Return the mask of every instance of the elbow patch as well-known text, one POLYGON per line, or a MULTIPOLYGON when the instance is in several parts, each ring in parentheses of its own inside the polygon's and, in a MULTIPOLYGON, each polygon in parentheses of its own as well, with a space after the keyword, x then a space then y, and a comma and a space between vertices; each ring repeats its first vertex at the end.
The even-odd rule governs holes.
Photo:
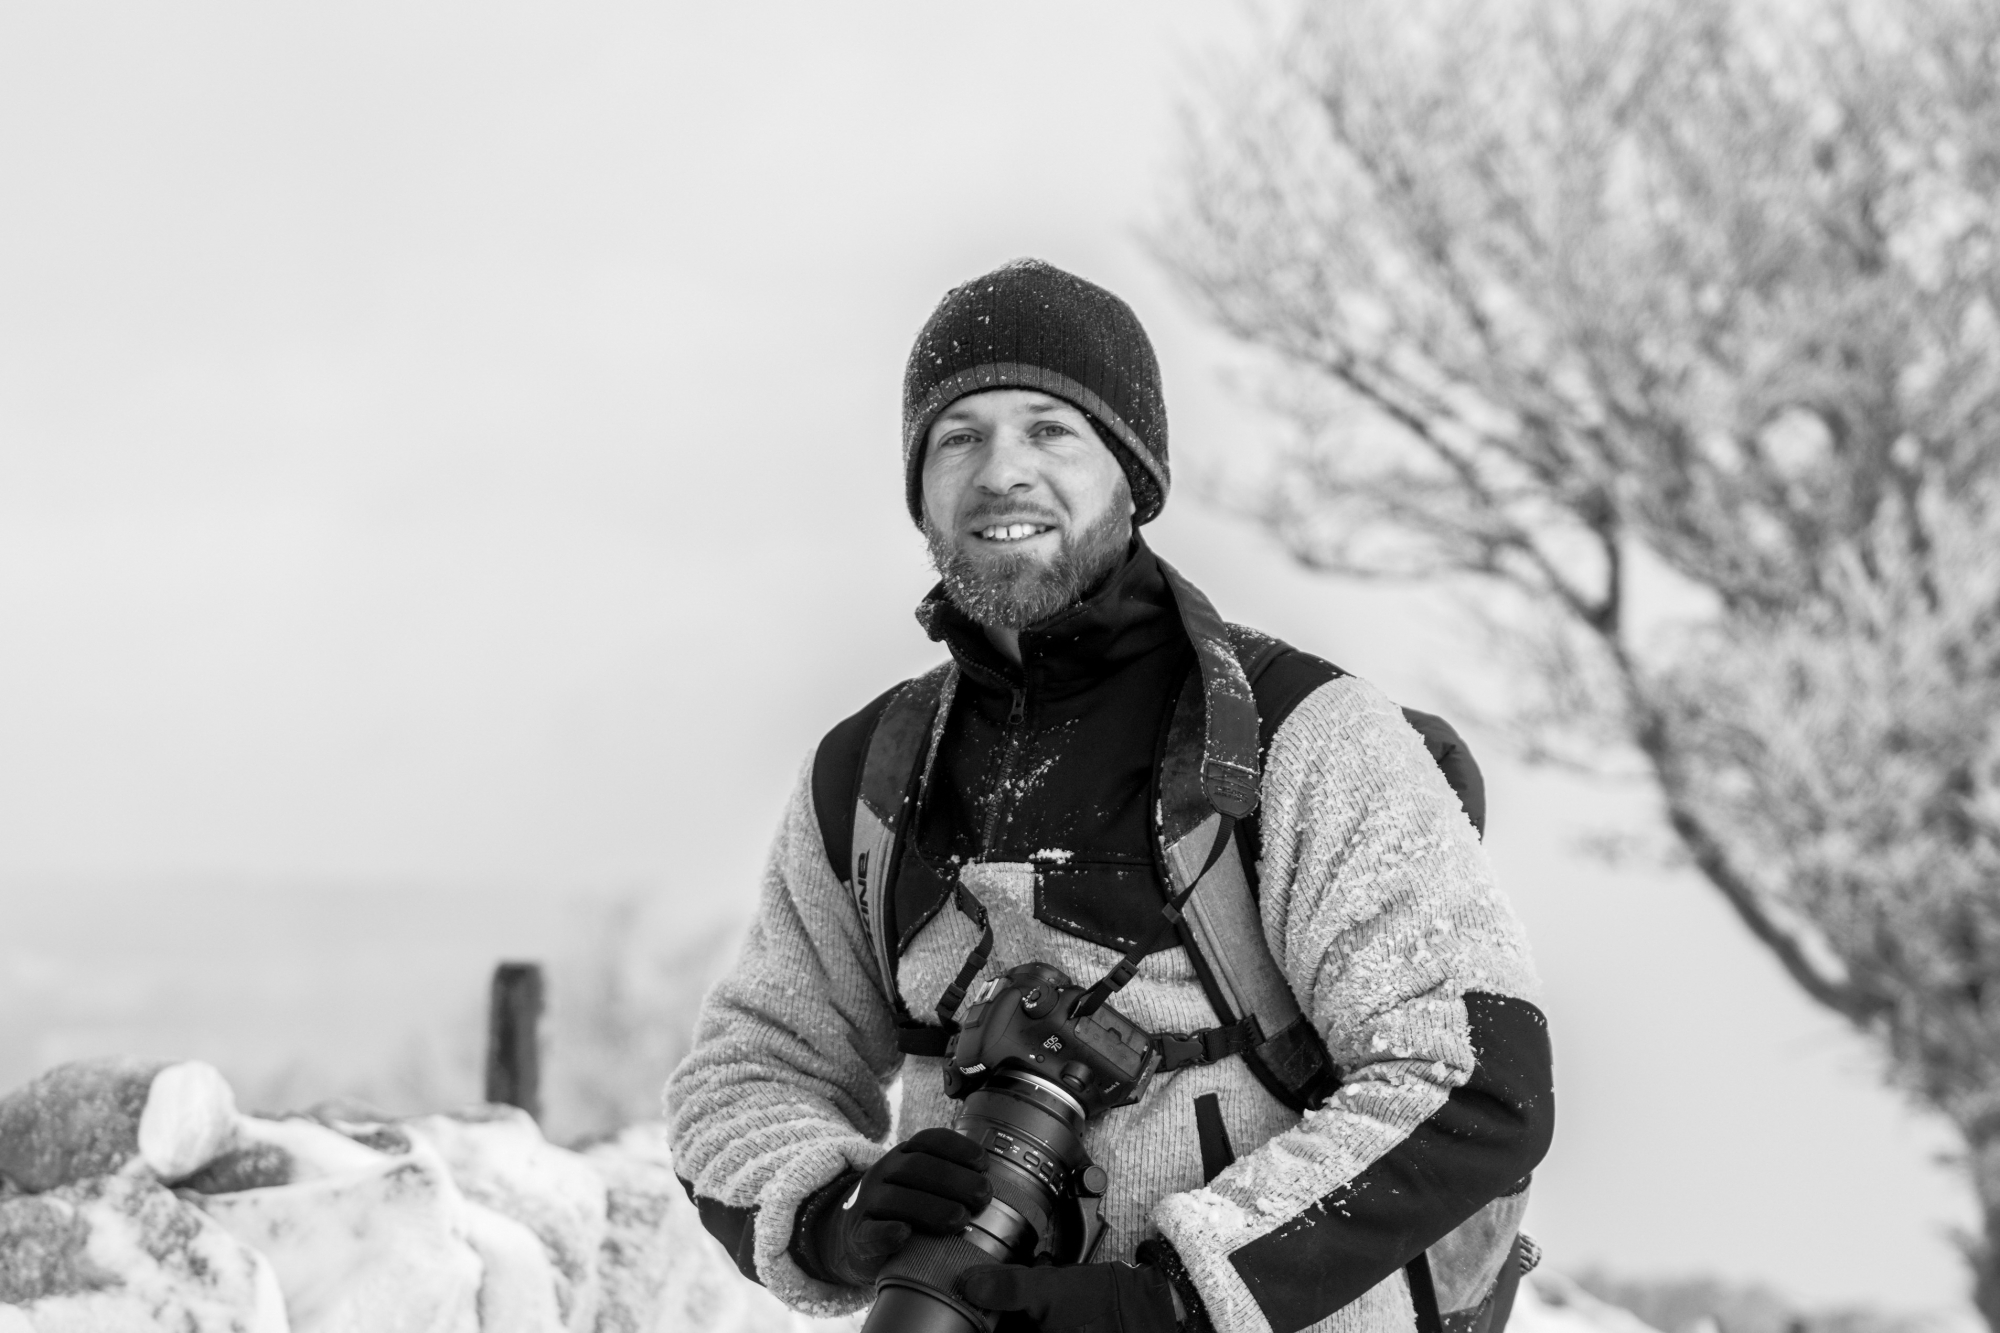
POLYGON ((1295 1333, 1329 1315, 1391 1275, 1492 1199, 1518 1191, 1548 1150, 1553 1136, 1552 1062, 1545 1017, 1528 1001, 1483 992, 1464 995, 1475 1062, 1472 1076, 1408 1137, 1352 1179, 1280 1227, 1232 1252, 1230 1260, 1275 1333, 1295 1333))

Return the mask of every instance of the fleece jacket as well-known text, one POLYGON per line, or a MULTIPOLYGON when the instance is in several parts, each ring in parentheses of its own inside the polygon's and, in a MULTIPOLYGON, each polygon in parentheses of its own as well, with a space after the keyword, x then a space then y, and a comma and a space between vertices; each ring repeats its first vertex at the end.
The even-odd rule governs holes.
MULTIPOLYGON (((1254 847, 1259 908, 1268 946, 1344 1077, 1324 1106, 1301 1115, 1276 1100, 1238 1058, 1159 1075, 1139 1101, 1090 1121, 1084 1145, 1110 1175, 1101 1259, 1127 1259, 1154 1235, 1174 1246, 1222 1333, 1409 1330, 1415 1319, 1402 1265, 1432 1245, 1434 1260, 1478 1225, 1511 1226, 1553 1129, 1548 1044, 1526 942, 1462 807, 1403 713, 1372 685, 1322 663, 1267 739, 1254 847)), ((1022 638, 1023 665, 1007 663, 934 592, 919 615, 962 671, 928 799, 900 871, 894 912, 901 955, 891 998, 839 869, 846 862, 842 821, 816 803, 860 750, 886 695, 833 730, 801 772, 770 853, 755 921, 735 966, 704 1002, 693 1047, 665 1094, 677 1167, 707 1222, 745 1271, 795 1308, 824 1316, 861 1308, 870 1293, 821 1281, 798 1265, 790 1248, 800 1204, 843 1174, 867 1168, 894 1140, 953 1119, 936 1058, 901 1055, 894 1039, 898 1011, 927 1016, 979 938, 975 924, 945 904, 954 879, 985 904, 996 941, 979 981, 1030 960, 1055 964, 1086 985, 1109 971, 1156 914, 1163 892, 1145 838, 1156 738, 1193 657, 1149 550, 1137 542, 1125 566, 1084 605, 1022 638)), ((1186 949, 1174 944, 1148 955, 1116 1005, 1154 1032, 1193 1032, 1217 1023, 1186 949)))

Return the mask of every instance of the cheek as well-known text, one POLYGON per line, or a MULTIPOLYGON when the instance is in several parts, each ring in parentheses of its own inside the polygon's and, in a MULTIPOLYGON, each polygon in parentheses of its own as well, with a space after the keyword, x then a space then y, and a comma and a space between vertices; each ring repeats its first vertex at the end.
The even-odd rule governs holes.
POLYGON ((927 459, 920 473, 920 494, 924 513, 934 526, 949 527, 962 489, 962 484, 949 466, 927 459))
POLYGON ((1074 469, 1066 480, 1066 498, 1073 519, 1081 526, 1089 526, 1102 517, 1108 509, 1128 504, 1124 474, 1115 459, 1104 457, 1093 457, 1083 466, 1074 469))

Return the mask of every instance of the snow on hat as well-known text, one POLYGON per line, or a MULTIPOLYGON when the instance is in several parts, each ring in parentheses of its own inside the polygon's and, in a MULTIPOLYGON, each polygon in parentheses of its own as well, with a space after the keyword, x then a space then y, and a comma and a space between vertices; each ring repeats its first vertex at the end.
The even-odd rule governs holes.
POLYGON ((1168 431, 1158 365, 1151 343, 1130 306, 1109 291, 1042 261, 1022 258, 950 290, 919 333, 906 368, 903 396, 903 442, 908 509, 922 526, 921 464, 927 433, 934 419, 960 396, 995 388, 1034 389, 1063 398, 1091 417, 1126 474, 1135 502, 1134 524, 1144 524, 1159 514, 1169 488, 1168 431))

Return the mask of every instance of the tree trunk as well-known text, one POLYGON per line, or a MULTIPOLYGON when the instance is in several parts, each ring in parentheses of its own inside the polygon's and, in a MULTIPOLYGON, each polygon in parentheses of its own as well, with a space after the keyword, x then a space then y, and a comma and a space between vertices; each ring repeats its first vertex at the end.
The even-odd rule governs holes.
POLYGON ((1990 1329, 2000 1333, 2000 1113, 1987 1113, 1965 1128, 1969 1169, 1979 1212, 1980 1233, 1966 1238, 1965 1249, 1973 1271, 1973 1302, 1990 1329))

